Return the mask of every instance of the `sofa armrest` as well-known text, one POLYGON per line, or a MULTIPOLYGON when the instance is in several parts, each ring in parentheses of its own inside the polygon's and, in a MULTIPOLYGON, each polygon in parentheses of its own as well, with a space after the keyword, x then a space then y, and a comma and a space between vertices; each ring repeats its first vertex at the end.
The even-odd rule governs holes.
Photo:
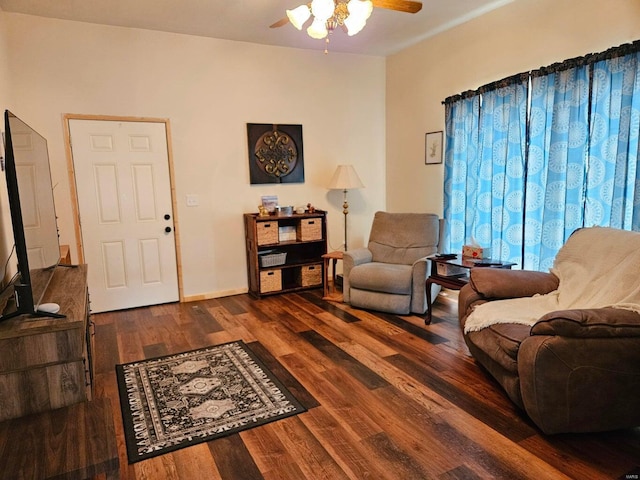
POLYGON ((619 308, 605 307, 607 308, 562 310, 551 312, 540 318, 531 330, 531 335, 549 335, 580 338, 640 337, 640 314, 633 311, 619 308))
POLYGON ((458 294, 458 317, 460 321, 460 326, 464 332, 464 323, 466 322, 466 318, 475 306, 487 302, 487 299, 482 296, 476 291, 473 289, 471 285, 468 284, 461 288, 458 294))
POLYGON ((523 405, 530 418, 547 434, 574 432, 595 432, 640 426, 640 397, 637 393, 640 389, 640 337, 614 338, 577 338, 541 335, 534 335, 526 338, 521 344, 518 352, 517 363, 523 405))
POLYGON ((558 288, 559 280, 554 274, 542 272, 522 270, 513 270, 489 268, 473 268, 470 273, 470 285, 480 296, 489 299, 503 299, 525 297, 552 292, 558 288))
POLYGON ((473 268, 470 272, 470 282, 460 290, 458 298, 458 316, 463 330, 467 317, 477 305, 494 300, 525 297, 552 292, 557 289, 560 280, 554 275, 549 273, 523 270, 514 270, 490 268, 473 268))

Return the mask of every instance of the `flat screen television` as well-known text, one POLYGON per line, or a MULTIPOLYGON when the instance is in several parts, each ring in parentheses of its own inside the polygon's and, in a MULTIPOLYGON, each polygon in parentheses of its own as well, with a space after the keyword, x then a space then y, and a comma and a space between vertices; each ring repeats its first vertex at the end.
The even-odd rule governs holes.
POLYGON ((17 260, 17 271, 12 280, 14 305, 8 305, 6 312, 0 312, 2 320, 23 314, 55 316, 55 304, 43 305, 42 300, 60 259, 59 240, 47 144, 46 139, 7 109, 4 116, 5 124, 5 171, 13 231, 15 252, 17 260))

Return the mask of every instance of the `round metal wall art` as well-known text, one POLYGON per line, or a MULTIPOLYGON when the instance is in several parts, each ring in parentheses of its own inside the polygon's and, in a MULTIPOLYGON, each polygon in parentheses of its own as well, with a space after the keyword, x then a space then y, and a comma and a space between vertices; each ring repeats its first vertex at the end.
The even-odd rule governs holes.
POLYGON ((288 175, 295 169, 298 158, 298 152, 294 141, 287 133, 276 131, 264 133, 259 139, 255 146, 255 155, 261 169, 269 175, 277 177, 284 177, 288 175))
POLYGON ((283 183, 304 183, 304 161, 302 135, 302 125, 268 124, 247 124, 250 184, 283 183))

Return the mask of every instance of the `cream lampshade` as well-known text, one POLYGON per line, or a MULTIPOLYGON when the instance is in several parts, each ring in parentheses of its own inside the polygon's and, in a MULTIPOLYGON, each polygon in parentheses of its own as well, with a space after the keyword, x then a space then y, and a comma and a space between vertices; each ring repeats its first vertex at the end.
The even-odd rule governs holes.
POLYGON ((344 216, 344 241, 345 251, 348 251, 347 240, 347 218, 348 212, 347 191, 353 189, 364 188, 364 185, 358 176, 353 166, 351 165, 339 165, 329 183, 328 188, 333 189, 343 190, 344 194, 343 212, 344 216))

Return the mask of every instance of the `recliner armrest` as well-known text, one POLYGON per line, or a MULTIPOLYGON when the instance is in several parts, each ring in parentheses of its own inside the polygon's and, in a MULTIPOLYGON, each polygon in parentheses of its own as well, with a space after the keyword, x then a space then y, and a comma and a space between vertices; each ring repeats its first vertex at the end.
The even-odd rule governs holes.
POLYGON ((343 252, 343 300, 345 303, 349 303, 351 299, 350 292, 350 285, 349 276, 353 267, 362 264, 371 262, 373 255, 369 249, 364 247, 343 252))
POLYGON ((372 253, 369 249, 365 248, 359 248, 344 252, 343 259, 343 268, 348 268, 365 263, 368 263, 372 261, 372 253))
POLYGON ((550 293, 558 288, 559 282, 558 278, 554 275, 550 273, 522 270, 512 270, 492 268, 473 268, 470 273, 470 285, 480 296, 490 299, 503 299, 525 297, 534 296, 532 295, 550 293))
POLYGON ((633 311, 619 308, 605 307, 606 308, 565 310, 551 312, 541 317, 531 329, 531 335, 548 335, 581 338, 640 337, 640 314, 633 311))

